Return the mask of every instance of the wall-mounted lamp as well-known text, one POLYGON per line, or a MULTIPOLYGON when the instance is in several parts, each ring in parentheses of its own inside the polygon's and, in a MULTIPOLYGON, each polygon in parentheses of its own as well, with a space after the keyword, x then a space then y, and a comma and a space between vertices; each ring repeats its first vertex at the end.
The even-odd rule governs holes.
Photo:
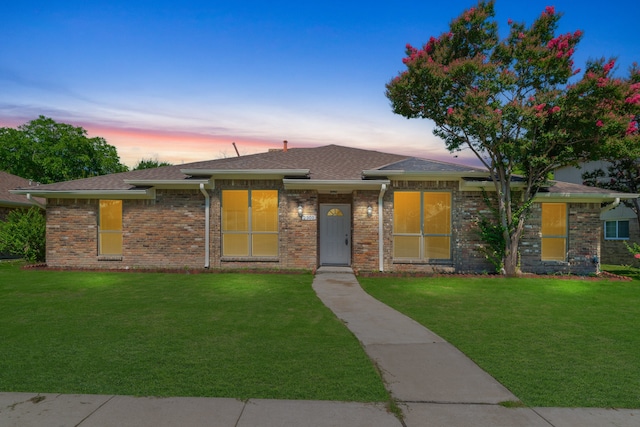
POLYGON ((371 206, 369 205, 367 208, 367 217, 372 217, 372 214, 373 210, 371 206))
POLYGON ((302 205, 299 205, 297 209, 297 210, 298 215, 301 219, 303 215, 303 209, 302 205))

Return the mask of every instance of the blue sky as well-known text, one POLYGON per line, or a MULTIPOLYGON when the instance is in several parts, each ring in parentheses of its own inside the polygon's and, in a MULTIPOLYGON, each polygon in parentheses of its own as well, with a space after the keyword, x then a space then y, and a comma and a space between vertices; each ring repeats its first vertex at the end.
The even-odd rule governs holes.
MULTIPOLYGON (((42 115, 86 128, 91 136, 103 136, 118 149, 122 161, 132 167, 142 157, 178 163, 235 155, 231 142, 235 141, 242 154, 264 151, 288 139, 290 148, 337 144, 472 164, 470 154, 464 152, 457 160, 447 153, 442 142, 432 135, 432 124, 426 120, 408 120, 393 114, 384 95, 384 85, 402 69, 405 43, 419 45, 447 30, 449 21, 477 2, 470 0, 403 2, 383 1, 352 2, 346 1, 293 2, 277 1, 105 1, 20 1, 3 4, 0 38, 0 125, 13 127, 42 115)), ((619 0, 615 2, 533 0, 525 2, 496 0, 496 11, 501 30, 506 32, 508 19, 530 23, 550 4, 563 14, 559 31, 563 33, 580 29, 586 33, 574 57, 579 68, 589 58, 618 56, 618 74, 624 75, 633 61, 640 61, 640 27, 636 24, 640 10, 637 0, 619 0)))

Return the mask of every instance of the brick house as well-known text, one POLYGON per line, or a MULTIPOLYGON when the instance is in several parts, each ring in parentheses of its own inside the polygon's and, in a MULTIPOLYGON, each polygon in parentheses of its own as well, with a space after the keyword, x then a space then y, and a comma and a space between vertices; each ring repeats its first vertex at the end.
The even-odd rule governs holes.
MULTIPOLYGON (((334 145, 312 148, 288 148, 258 154, 114 174, 17 190, 13 193, 47 198, 47 264, 52 267, 116 269, 173 268, 234 268, 313 269, 323 265, 345 265, 361 271, 480 272, 494 270, 481 251, 476 225, 479 213, 486 210, 481 188, 492 189, 487 170, 419 158, 334 145)), ((539 273, 570 272, 585 274, 596 271, 595 257, 600 257, 600 204, 635 195, 614 194, 595 188, 557 182, 539 193, 521 245, 522 271, 539 273)))

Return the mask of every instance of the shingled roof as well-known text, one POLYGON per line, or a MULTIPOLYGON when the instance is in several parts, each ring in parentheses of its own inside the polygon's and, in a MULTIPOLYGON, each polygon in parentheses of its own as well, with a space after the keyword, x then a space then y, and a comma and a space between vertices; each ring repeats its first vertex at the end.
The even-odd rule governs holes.
MULTIPOLYGON (((370 179, 405 179, 411 176, 438 176, 461 177, 468 184, 473 183, 488 184, 488 170, 462 165, 407 156, 335 145, 327 145, 313 148, 291 148, 287 150, 273 150, 263 153, 140 170, 44 185, 34 188, 28 186, 28 181, 16 182, 13 188, 19 188, 23 194, 27 191, 44 196, 57 194, 82 192, 87 195, 109 193, 124 195, 153 197, 151 187, 164 183, 174 185, 196 185, 208 181, 210 177, 217 178, 234 174, 241 177, 257 173, 267 176, 278 176, 285 179, 285 184, 293 188, 318 188, 316 182, 327 187, 341 183, 345 186, 364 185, 370 179)), ((636 197, 603 189, 561 182, 556 182, 538 192, 541 198, 578 197, 597 200, 636 197)), ((22 196, 8 193, 12 197, 26 199, 22 196)))
POLYGON ((35 206, 36 204, 29 200, 26 196, 11 193, 8 191, 19 187, 28 188, 33 188, 36 186, 28 180, 15 175, 10 174, 0 170, 0 206, 7 207, 26 207, 35 206))

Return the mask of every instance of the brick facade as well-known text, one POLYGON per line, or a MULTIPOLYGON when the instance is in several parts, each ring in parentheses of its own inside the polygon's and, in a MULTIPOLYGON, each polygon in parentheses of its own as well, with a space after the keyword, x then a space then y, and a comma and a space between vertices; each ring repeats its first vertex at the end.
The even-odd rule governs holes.
MULTIPOLYGON (((604 239, 604 233, 601 229, 600 233, 602 241, 602 252, 601 263, 606 264, 631 265, 637 265, 638 261, 634 257, 628 250, 625 244, 625 241, 629 246, 633 246, 634 243, 640 244, 640 228, 637 219, 630 218, 629 221, 629 234, 630 238, 627 240, 610 240, 604 239)), ((600 226, 604 226, 603 221, 600 226)))
MULTIPOLYGON (((208 191, 211 199, 210 218, 210 268, 315 269, 319 261, 319 205, 325 203, 345 203, 351 205, 351 266, 361 271, 377 271, 379 267, 379 228, 378 199, 380 191, 358 190, 348 194, 320 194, 312 190, 285 190, 281 180, 216 180, 214 189, 208 191), (263 258, 221 257, 221 194, 226 189, 278 189, 279 241, 279 256, 263 258), (298 206, 302 206, 305 220, 298 216, 298 206), (371 206, 371 217, 366 211, 371 206)), ((98 257, 98 233, 97 220, 99 199, 49 199, 47 207, 47 264, 52 267, 64 267, 110 269, 140 269, 144 268, 201 269, 205 263, 205 198, 199 190, 171 190, 157 189, 155 200, 123 200, 123 254, 118 257, 98 257)), ((385 191, 383 199, 383 263, 385 271, 402 272, 493 272, 494 268, 480 250, 482 243, 477 232, 477 220, 480 213, 489 214, 480 191, 460 191, 459 181, 393 181, 385 191), (393 208, 394 192, 403 190, 426 190, 450 192, 452 212, 451 259, 437 262, 416 262, 393 260, 393 208)), ((571 203, 568 207, 568 258, 566 262, 540 262, 540 206, 534 204, 520 248, 523 271, 537 273, 569 273, 586 274, 595 272, 594 256, 600 256, 601 222, 599 218, 599 204, 571 203)))

